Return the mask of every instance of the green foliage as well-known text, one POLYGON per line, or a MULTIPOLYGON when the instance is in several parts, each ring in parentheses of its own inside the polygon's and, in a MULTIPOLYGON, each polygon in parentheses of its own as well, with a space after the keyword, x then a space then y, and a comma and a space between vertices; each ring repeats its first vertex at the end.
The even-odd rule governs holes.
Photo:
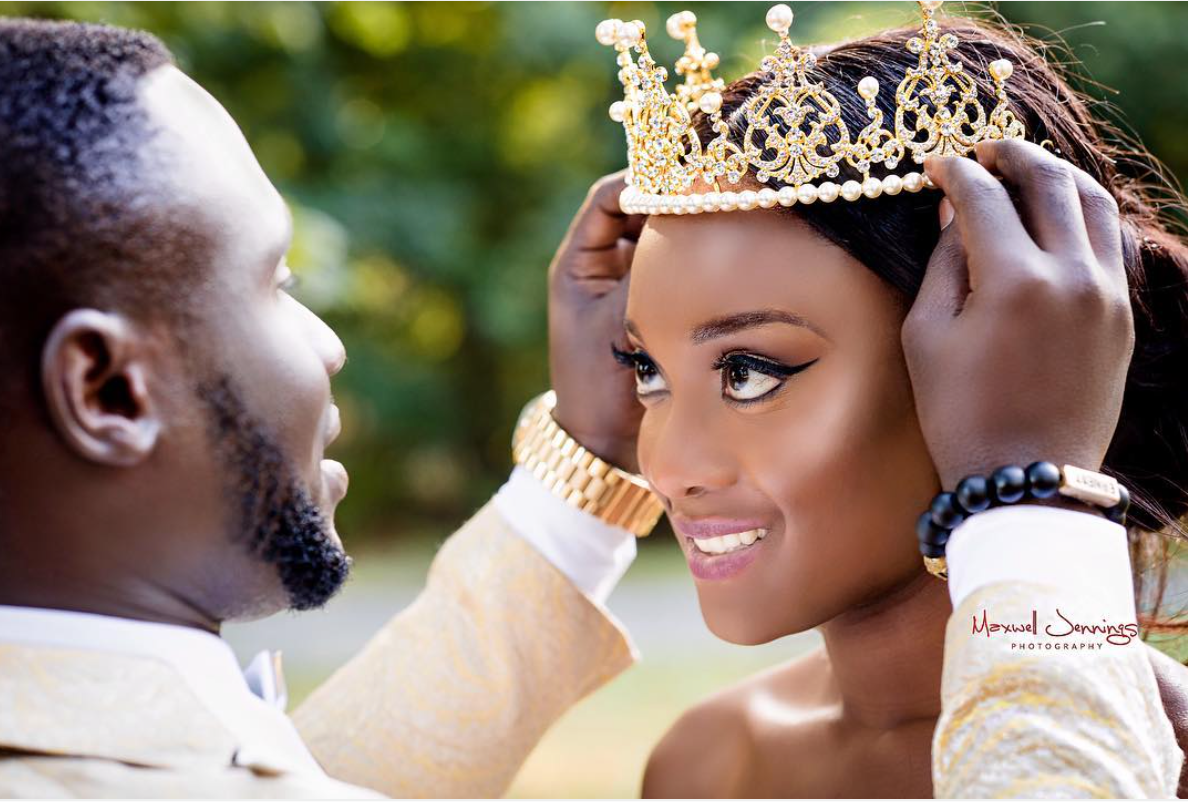
MULTIPOLYGON (((612 54, 593 40, 594 25, 606 15, 646 21, 659 57, 675 59, 678 46, 662 34, 664 18, 682 7, 673 3, 206 3, 0 3, 0 14, 66 17, 143 28, 157 34, 175 51, 180 65, 213 93, 238 120, 263 165, 294 207, 298 233, 290 261, 304 281, 298 294, 340 332, 351 358, 335 385, 346 429, 334 451, 352 470, 352 492, 338 513, 340 528, 351 539, 403 531, 449 531, 499 484, 509 467, 508 441, 516 412, 529 397, 547 386, 545 273, 551 254, 591 181, 624 165, 621 131, 605 115, 618 90, 612 54)), ((1009 3, 999 9, 1014 21, 1064 29, 1073 55, 1096 81, 1119 91, 1102 95, 1125 112, 1146 143, 1180 175, 1188 173, 1188 84, 1177 79, 1188 54, 1188 5, 1114 2, 1097 4, 1009 3)), ((721 75, 730 78, 750 68, 775 40, 763 23, 766 4, 698 3, 704 40, 724 57, 721 75)), ((912 22, 917 12, 910 3, 799 3, 794 33, 797 41, 827 41, 912 22)))

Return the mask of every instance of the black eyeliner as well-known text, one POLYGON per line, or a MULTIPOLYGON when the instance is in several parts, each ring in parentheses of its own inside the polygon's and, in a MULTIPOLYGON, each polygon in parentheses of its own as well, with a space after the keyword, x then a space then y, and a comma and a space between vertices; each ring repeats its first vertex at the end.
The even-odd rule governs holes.
POLYGON ((638 365, 642 354, 638 351, 625 351, 618 348, 613 342, 610 347, 614 358, 618 363, 624 367, 635 369, 638 365))
POLYGON ((786 378, 802 371, 816 362, 815 359, 809 362, 794 366, 789 366, 779 362, 742 353, 731 353, 720 356, 713 364, 713 370, 721 370, 727 367, 740 365, 754 371, 776 378, 786 378))

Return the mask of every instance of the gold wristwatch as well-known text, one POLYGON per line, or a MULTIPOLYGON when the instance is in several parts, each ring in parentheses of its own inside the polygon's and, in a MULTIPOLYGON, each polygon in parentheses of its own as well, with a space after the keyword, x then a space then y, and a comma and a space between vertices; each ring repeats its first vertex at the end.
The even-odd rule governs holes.
POLYGON ((661 502, 642 477, 617 468, 589 452, 558 425, 552 414, 556 401, 555 392, 550 390, 529 402, 522 411, 514 433, 512 449, 514 461, 528 470, 552 493, 574 507, 607 523, 628 530, 640 538, 649 535, 664 510, 661 502))

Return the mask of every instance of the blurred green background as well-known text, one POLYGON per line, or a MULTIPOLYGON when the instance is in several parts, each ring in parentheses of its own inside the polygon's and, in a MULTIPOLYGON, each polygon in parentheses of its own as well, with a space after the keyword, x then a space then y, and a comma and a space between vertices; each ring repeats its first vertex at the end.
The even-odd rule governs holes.
MULTIPOLYGON (((625 164, 622 131, 605 113, 619 91, 612 54, 593 40, 595 23, 610 16, 647 22, 656 56, 671 63, 680 51, 662 32, 665 18, 686 6, 673 3, 72 3, 4 3, 0 13, 74 18, 148 29, 166 41, 185 70, 211 91, 240 123, 261 162, 293 206, 298 231, 290 262, 303 281, 296 294, 338 330, 351 358, 335 383, 345 429, 333 452, 352 470, 351 494, 338 510, 339 528, 358 557, 359 572, 345 593, 324 612, 229 628, 228 636, 244 658, 264 646, 284 646, 295 697, 299 698, 416 592, 435 545, 491 494, 508 473, 510 431, 522 403, 547 386, 545 273, 551 254, 592 180, 625 164)), ((726 646, 704 631, 684 566, 670 538, 662 534, 644 542, 641 559, 610 604, 635 633, 646 662, 582 705, 553 730, 521 774, 514 795, 635 795, 647 751, 683 708, 734 679, 815 645, 812 633, 756 649, 726 646)), ((1051 45, 1050 57, 1083 75, 1103 114, 1122 118, 1177 176, 1188 175, 1188 3, 1006 3, 996 10, 1051 45)), ((720 74, 728 79, 750 70, 774 44, 763 18, 769 3, 696 3, 704 43, 724 57, 720 74)), ((914 3, 796 3, 795 41, 833 41, 915 21, 914 3)), ((984 4, 949 3, 949 13, 992 13, 984 4)))

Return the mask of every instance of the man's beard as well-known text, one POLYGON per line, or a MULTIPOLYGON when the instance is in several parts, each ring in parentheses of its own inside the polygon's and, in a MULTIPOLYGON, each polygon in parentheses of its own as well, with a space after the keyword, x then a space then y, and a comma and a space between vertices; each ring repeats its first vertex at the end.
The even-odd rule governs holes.
POLYGON ((229 468, 229 488, 236 504, 233 538, 245 544, 254 556, 275 566, 293 610, 320 609, 346 582, 352 561, 330 534, 330 527, 295 468, 263 424, 248 414, 241 396, 227 376, 198 388, 198 396, 210 410, 210 427, 219 456, 229 468))

